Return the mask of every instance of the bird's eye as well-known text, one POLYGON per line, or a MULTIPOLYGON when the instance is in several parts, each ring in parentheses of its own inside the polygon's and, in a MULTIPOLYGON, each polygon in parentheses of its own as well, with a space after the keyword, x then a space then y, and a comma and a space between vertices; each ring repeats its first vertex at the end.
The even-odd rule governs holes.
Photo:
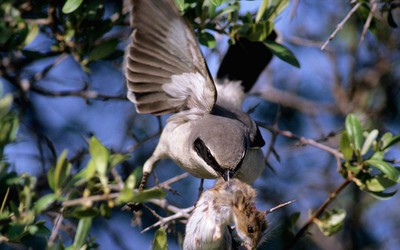
POLYGON ((254 233, 254 231, 253 227, 249 226, 248 227, 247 229, 248 233, 254 233))
POLYGON ((203 141, 199 138, 197 138, 194 143, 194 148, 197 154, 201 157, 209 164, 216 164, 215 159, 208 148, 206 146, 203 141))
POLYGON ((218 163, 205 144, 200 138, 196 138, 196 139, 193 144, 194 151, 196 152, 198 156, 199 156, 221 176, 225 176, 225 171, 218 163))

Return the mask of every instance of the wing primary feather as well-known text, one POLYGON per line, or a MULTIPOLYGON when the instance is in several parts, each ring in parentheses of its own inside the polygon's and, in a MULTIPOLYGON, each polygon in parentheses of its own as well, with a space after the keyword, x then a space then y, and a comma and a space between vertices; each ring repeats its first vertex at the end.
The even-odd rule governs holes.
POLYGON ((126 73, 129 100, 136 104, 136 110, 140 113, 149 113, 157 115, 195 109, 197 112, 210 112, 216 101, 216 89, 204 59, 197 44, 194 34, 189 25, 180 15, 173 0, 131 0, 132 6, 132 23, 133 30, 129 47, 126 51, 126 73))

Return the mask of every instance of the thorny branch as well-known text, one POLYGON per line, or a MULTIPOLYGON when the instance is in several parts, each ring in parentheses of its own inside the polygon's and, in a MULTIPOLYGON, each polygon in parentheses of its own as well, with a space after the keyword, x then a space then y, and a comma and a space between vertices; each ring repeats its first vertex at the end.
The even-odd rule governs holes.
POLYGON ((257 121, 257 125, 264 128, 269 130, 270 132, 274 134, 278 134, 284 136, 288 138, 297 139, 300 143, 310 145, 323 150, 330 153, 339 159, 343 159, 343 154, 337 150, 316 141, 317 140, 310 139, 296 135, 289 131, 285 130, 281 130, 275 126, 273 126, 257 121))
POLYGON ((351 179, 347 179, 334 191, 333 191, 325 201, 309 219, 306 223, 298 232, 295 236, 284 249, 291 249, 303 236, 316 218, 317 218, 324 212, 327 207, 336 197, 344 188, 348 186, 352 181, 351 179))

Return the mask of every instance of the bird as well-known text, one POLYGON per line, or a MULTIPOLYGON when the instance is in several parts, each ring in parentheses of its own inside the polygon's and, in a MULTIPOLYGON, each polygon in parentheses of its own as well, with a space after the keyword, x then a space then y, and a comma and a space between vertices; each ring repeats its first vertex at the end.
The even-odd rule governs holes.
POLYGON ((225 181, 219 178, 213 187, 203 192, 190 216, 186 225, 184 242, 183 243, 183 249, 188 250, 230 249, 256 249, 263 235, 267 228, 266 212, 258 210, 255 206, 255 202, 256 192, 251 186, 235 178, 225 181), (237 242, 234 240, 230 230, 230 225, 234 225, 237 238, 242 242, 237 242))
POLYGON ((130 41, 125 52, 125 71, 128 99, 135 104, 137 113, 159 115, 170 114, 155 150, 143 165, 143 174, 139 189, 143 190, 147 179, 157 162, 163 158, 170 158, 174 161, 183 169, 196 177, 204 179, 214 179, 220 177, 226 180, 234 177, 251 185, 261 174, 265 166, 263 153, 261 149, 265 142, 255 121, 241 109, 244 93, 240 81, 220 80, 216 83, 210 74, 208 67, 196 41, 194 33, 187 21, 182 17, 172 0, 131 0, 131 25, 133 29, 130 41))

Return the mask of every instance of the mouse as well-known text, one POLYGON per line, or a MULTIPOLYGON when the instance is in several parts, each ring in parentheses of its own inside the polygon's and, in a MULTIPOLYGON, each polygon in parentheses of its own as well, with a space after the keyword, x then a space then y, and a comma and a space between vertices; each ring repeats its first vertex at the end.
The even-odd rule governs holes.
POLYGON ((266 212, 258 210, 255 205, 256 191, 249 185, 235 178, 225 181, 221 178, 216 181, 214 186, 202 193, 192 213, 187 222, 183 246, 183 250, 235 249, 255 249, 260 241, 263 233, 267 229, 266 212))

